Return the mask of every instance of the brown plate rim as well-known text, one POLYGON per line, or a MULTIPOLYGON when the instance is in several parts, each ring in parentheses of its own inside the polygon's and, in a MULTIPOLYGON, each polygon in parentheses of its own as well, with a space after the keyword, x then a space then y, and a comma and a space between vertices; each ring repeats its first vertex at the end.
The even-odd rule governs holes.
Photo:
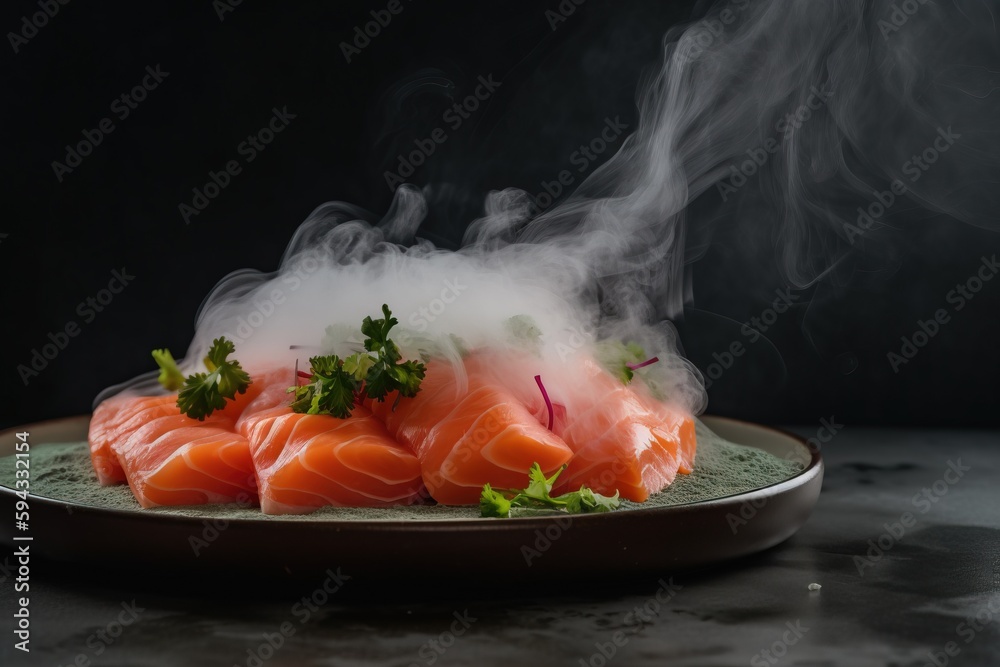
MULTIPOLYGON (((701 511, 733 503, 736 498, 751 502, 759 497, 777 495, 808 483, 823 471, 823 461, 820 449, 811 445, 801 436, 783 429, 724 416, 701 415, 711 421, 724 421, 744 427, 769 431, 795 441, 809 452, 810 460, 801 471, 786 479, 746 491, 716 498, 661 507, 629 509, 624 511, 595 514, 572 515, 572 521, 594 522, 616 520, 612 517, 630 517, 639 520, 664 513, 677 514, 689 511, 701 511)), ((462 519, 378 520, 356 520, 333 519, 318 521, 306 521, 294 519, 227 518, 227 523, 245 526, 274 526, 299 525, 322 529, 362 531, 428 531, 439 532, 444 529, 453 529, 459 532, 486 530, 524 530, 533 524, 542 527, 566 515, 516 517, 501 520, 477 518, 462 519)), ((33 502, 56 507, 71 507, 72 511, 131 520, 140 519, 197 524, 210 517, 152 513, 99 507, 33 494, 29 492, 29 497, 33 502)), ((9 428, 0 432, 0 442, 19 432, 51 428, 59 423, 89 420, 90 415, 83 414, 40 421, 9 428)), ((16 490, 0 483, 0 497, 15 498, 16 490)))

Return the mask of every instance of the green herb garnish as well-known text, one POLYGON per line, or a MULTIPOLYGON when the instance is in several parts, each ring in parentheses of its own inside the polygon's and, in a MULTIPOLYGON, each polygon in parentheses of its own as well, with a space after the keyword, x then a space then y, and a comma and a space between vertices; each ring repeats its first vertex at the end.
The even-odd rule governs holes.
POLYGON ((503 325, 508 341, 515 346, 536 352, 540 349, 542 332, 534 320, 531 316, 522 314, 513 316, 505 320, 503 325))
POLYGON ((152 351, 152 356, 160 368, 160 373, 158 377, 158 382, 167 389, 171 391, 177 391, 183 385, 185 378, 168 349, 157 349, 152 351))
POLYGON ((507 518, 517 509, 554 511, 571 514, 605 512, 617 509, 620 505, 618 492, 612 497, 601 495, 586 487, 582 487, 577 491, 554 497, 550 495, 555 482, 567 465, 564 465, 551 476, 547 478, 536 461, 528 472, 529 484, 524 490, 494 490, 489 483, 484 485, 480 500, 481 517, 494 517, 507 518))
POLYGON ((646 360, 646 353, 640 345, 634 342, 624 343, 612 340, 607 340, 599 343, 596 352, 597 359, 612 375, 620 380, 625 384, 629 384, 634 377, 634 365, 646 360))
POLYGON ((480 500, 480 509, 482 517, 510 517, 511 501, 506 498, 503 494, 493 489, 489 483, 485 483, 483 487, 480 500))
POLYGON ((343 418, 349 416, 354 407, 357 393, 360 389, 362 382, 343 369, 343 361, 336 355, 311 357, 310 361, 311 367, 310 384, 288 388, 288 392, 296 394, 291 406, 294 412, 312 414, 330 414, 343 418))
POLYGON ((310 359, 311 371, 309 384, 287 389, 296 396, 291 405, 295 412, 311 414, 328 414, 342 419, 349 417, 355 406, 365 396, 381 402, 390 393, 397 390, 399 397, 414 397, 418 391, 426 370, 423 363, 411 360, 403 360, 399 348, 388 336, 390 331, 398 322, 392 315, 387 305, 383 304, 382 309, 385 318, 374 320, 369 316, 363 320, 361 330, 365 351, 356 353, 342 359, 336 355, 317 356, 310 359))
POLYGON ((208 372, 193 373, 185 379, 168 349, 155 350, 151 353, 161 370, 158 380, 166 389, 173 391, 179 389, 177 405, 182 413, 202 421, 216 410, 224 409, 227 400, 233 399, 238 394, 245 393, 252 380, 237 360, 228 360, 227 357, 235 352, 235 344, 223 337, 214 340, 212 346, 203 361, 208 372))

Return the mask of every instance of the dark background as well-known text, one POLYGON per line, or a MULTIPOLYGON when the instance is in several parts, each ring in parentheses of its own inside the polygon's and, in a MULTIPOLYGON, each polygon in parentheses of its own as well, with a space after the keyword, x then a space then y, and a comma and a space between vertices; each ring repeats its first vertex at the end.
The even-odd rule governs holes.
MULTIPOLYGON (((151 369, 150 348, 165 346, 181 356, 189 341, 198 304, 218 279, 240 267, 274 270, 295 227, 320 203, 340 199, 382 214, 392 199, 383 174, 397 167, 397 156, 440 125, 444 108, 474 91, 478 77, 492 75, 502 86, 407 180, 418 185, 437 183, 423 235, 448 248, 460 240, 462 224, 479 214, 485 192, 513 185, 535 194, 567 166, 575 149, 599 135, 608 116, 636 126, 635 92, 644 75, 657 66, 663 32, 692 15, 692 3, 586 1, 553 30, 545 13, 559 2, 402 2, 403 10, 348 64, 339 45, 388 3, 242 3, 222 17, 208 0, 196 4, 67 4, 15 54, 8 41, 3 45, 6 202, 0 245, 5 298, 2 426, 86 412, 98 390, 151 369), (187 225, 177 207, 234 158, 244 170, 187 225), (59 183, 51 165, 108 116, 116 128, 59 183), (81 332, 26 386, 16 370, 72 320, 81 332), (238 154, 238 144, 267 124, 276 106, 296 116, 250 165, 238 154), (136 279, 88 324, 77 311, 78 305, 107 286, 112 270, 125 268, 136 279), (140 83, 149 65, 170 73, 124 121, 111 111, 111 101, 140 83)), ((897 206, 875 252, 849 257, 835 276, 796 294, 796 304, 711 385, 709 412, 773 423, 813 423, 977 426, 1000 425, 996 315, 1000 301, 1000 281, 989 283, 958 313, 945 297, 1000 246, 995 235, 907 206, 897 206), (885 357, 940 307, 953 315, 914 359, 894 373, 885 357)), ((764 311, 784 284, 770 251, 774 240, 758 221, 736 218, 719 223, 691 269, 693 301, 677 324, 686 353, 704 371, 734 340, 749 343, 739 324, 764 311)), ((0 23, 5 32, 22 30, 22 17, 39 11, 36 2, 5 2, 0 23)))

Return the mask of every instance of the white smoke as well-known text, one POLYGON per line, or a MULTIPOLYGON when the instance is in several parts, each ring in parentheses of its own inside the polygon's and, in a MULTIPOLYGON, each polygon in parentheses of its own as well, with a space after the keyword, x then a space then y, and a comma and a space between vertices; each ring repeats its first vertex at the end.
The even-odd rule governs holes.
POLYGON ((999 191, 989 183, 997 174, 1000 69, 997 64, 996 2, 911 0, 729 0, 704 11, 702 20, 670 30, 664 40, 662 67, 639 93, 640 120, 637 131, 563 203, 533 218, 528 195, 516 189, 490 193, 482 217, 469 223, 462 249, 444 252, 418 236, 427 209, 421 190, 401 186, 389 211, 381 221, 356 207, 332 202, 317 209, 295 234, 276 274, 241 271, 226 277, 204 301, 187 359, 199 360, 214 338, 224 334, 236 340, 238 357, 247 366, 293 362, 310 354, 290 346, 320 346, 328 326, 353 327, 387 303, 409 333, 474 346, 503 344, 505 321, 520 314, 531 317, 543 334, 543 354, 549 362, 573 363, 566 350, 588 350, 595 339, 637 340, 662 360, 654 372, 673 398, 698 413, 706 399, 698 372, 681 358, 669 317, 679 314, 690 291, 683 268, 692 257, 685 238, 704 235, 718 215, 737 216, 767 242, 789 283, 802 288, 816 282, 848 252, 856 252, 857 209, 899 180, 905 187, 898 196, 972 224, 996 229, 999 191), (944 131, 953 141, 925 168, 912 164, 944 131))

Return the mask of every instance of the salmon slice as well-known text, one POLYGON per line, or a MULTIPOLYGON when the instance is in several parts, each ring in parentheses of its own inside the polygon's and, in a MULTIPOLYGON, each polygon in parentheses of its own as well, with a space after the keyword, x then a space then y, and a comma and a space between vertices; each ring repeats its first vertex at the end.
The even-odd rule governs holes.
POLYGON ((555 492, 564 493, 586 486, 599 493, 612 496, 617 490, 622 497, 638 502, 644 501, 673 482, 677 473, 690 473, 693 467, 696 444, 694 419, 679 407, 658 402, 640 389, 634 389, 621 383, 593 361, 584 361, 585 381, 580 387, 565 388, 571 395, 565 426, 557 431, 576 454, 557 482, 555 492))
POLYGON ((164 505, 190 505, 235 502, 246 504, 256 501, 255 479, 247 439, 233 432, 233 421, 221 412, 199 421, 178 413, 152 419, 124 439, 112 443, 111 447, 124 471, 129 485, 139 504, 146 508, 164 505))
POLYGON ((358 405, 348 419, 340 419, 327 415, 311 415, 294 413, 289 406, 288 382, 270 386, 246 409, 236 428, 248 440, 260 495, 261 510, 266 514, 304 514, 324 506, 386 506, 419 502, 424 493, 419 464, 415 456, 393 439, 381 421, 375 419, 367 408, 358 405))
POLYGON ((679 462, 678 473, 683 474, 691 474, 694 469, 697 444, 695 421, 689 412, 675 405, 658 401, 644 392, 637 390, 636 392, 644 403, 663 423, 667 427, 667 431, 673 434, 679 442, 678 457, 679 462))
POLYGON ((119 395, 104 401, 95 409, 90 422, 88 438, 93 466, 101 485, 107 486, 126 482, 125 472, 111 448, 113 443, 123 441, 145 424, 160 417, 179 414, 176 404, 176 394, 152 397, 128 395, 119 395))
MULTIPOLYGON (((243 394, 238 394, 232 399, 227 401, 226 406, 221 412, 235 423, 237 423, 247 408, 266 390, 276 385, 280 385, 286 388, 295 384, 295 372, 293 368, 271 367, 249 371, 252 381, 243 394)), ((287 402, 291 401, 290 395, 286 395, 282 398, 287 402)))
POLYGON ((233 432, 235 421, 279 371, 271 370, 254 375, 255 379, 247 389, 203 421, 191 419, 181 414, 176 404, 177 393, 155 396, 118 395, 101 403, 94 411, 88 437, 93 465, 102 486, 128 482, 142 506, 197 504, 234 500, 250 502, 256 497, 248 444, 233 432))
POLYGON ((430 360, 420 391, 415 397, 402 399, 393 410, 396 394, 390 394, 385 401, 370 403, 372 413, 384 422, 389 432, 414 452, 419 461, 423 480, 431 497, 442 504, 474 504, 478 502, 483 484, 488 483, 498 488, 518 488, 524 486, 528 470, 535 461, 549 474, 573 457, 573 451, 557 436, 550 431, 507 389, 482 370, 481 362, 469 356, 463 370, 440 360, 430 360))

